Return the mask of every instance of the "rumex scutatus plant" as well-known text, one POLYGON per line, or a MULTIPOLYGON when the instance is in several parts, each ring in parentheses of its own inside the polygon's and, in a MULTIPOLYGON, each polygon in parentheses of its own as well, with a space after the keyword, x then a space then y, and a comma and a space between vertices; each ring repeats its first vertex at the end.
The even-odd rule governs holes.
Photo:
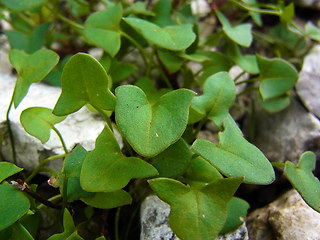
MULTIPOLYGON (((119 1, 94 1, 72 0, 65 1, 29 0, 0 0, 1 19, 11 24, 12 30, 3 30, 10 44, 9 59, 18 76, 7 114, 7 125, 12 144, 13 162, 0 161, 0 231, 4 239, 36 239, 39 226, 40 213, 44 211, 50 217, 50 208, 57 208, 61 213, 57 220, 57 225, 61 226, 61 233, 54 234, 49 239, 84 239, 77 233, 81 224, 75 226, 72 216, 73 202, 79 200, 88 206, 86 223, 92 221, 93 208, 108 209, 118 208, 140 199, 134 199, 138 191, 146 192, 147 183, 156 195, 171 206, 169 222, 174 233, 181 239, 210 239, 233 230, 243 223, 249 206, 247 202, 234 196, 240 184, 271 184, 275 178, 273 166, 259 149, 247 141, 229 112, 238 97, 248 92, 251 103, 256 101, 269 112, 277 112, 287 107, 290 103, 291 90, 298 79, 297 69, 301 66, 300 58, 312 47, 311 39, 318 41, 320 29, 310 22, 302 29, 294 24, 294 4, 285 5, 281 0, 276 4, 261 4, 257 1, 220 1, 221 5, 210 3, 207 15, 200 17, 193 13, 189 2, 164 0, 139 2, 119 1), (30 173, 14 164, 16 159, 9 117, 10 108, 18 106, 28 92, 31 84, 42 80, 61 86, 61 94, 53 109, 34 106, 24 110, 19 118, 26 132, 43 142, 49 141, 51 129, 58 135, 65 153, 45 159, 30 173), (78 144, 73 150, 67 148, 62 135, 55 126, 69 115, 78 111, 83 106, 100 114, 106 122, 105 127, 96 140, 95 149, 89 152, 78 144), (48 200, 35 193, 36 185, 28 185, 37 173, 49 170, 51 185, 59 188, 60 193, 48 200), (215 143, 196 137, 207 122, 212 122, 219 131, 219 142, 215 143), (268 31, 262 31, 263 22, 260 15, 274 15, 279 23, 268 31), (64 157, 62 169, 58 172, 45 168, 45 163, 64 157), (104 51, 98 60, 84 52, 92 47, 98 47, 104 51), (233 65, 238 65, 244 71, 232 80, 228 72, 233 65), (216 21, 210 33, 205 35, 202 31, 210 19, 216 21), (115 130, 121 134, 125 146, 121 149, 114 135, 115 130), (265 55, 256 46, 274 49, 274 54, 265 55), (236 85, 247 85, 242 92, 236 94, 236 85), (135 54, 135 63, 126 62, 127 56, 135 54), (238 81, 245 72, 250 74, 248 80, 238 81), (198 71, 193 70, 194 63, 199 67, 198 71)), ((273 165, 284 169, 284 174, 312 208, 319 212, 319 181, 311 173, 315 166, 315 154, 306 151, 301 157, 297 166, 289 162, 273 165)), ((115 219, 115 239, 121 239, 117 229, 119 218, 118 213, 115 219)), ((96 235, 97 239, 110 238, 105 231, 96 235)))

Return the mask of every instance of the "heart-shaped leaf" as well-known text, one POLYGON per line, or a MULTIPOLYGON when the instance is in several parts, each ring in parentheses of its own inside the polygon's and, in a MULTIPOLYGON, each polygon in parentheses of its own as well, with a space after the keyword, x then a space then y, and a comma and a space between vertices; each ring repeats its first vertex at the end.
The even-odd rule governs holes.
POLYGON ((0 162, 0 183, 4 180, 10 176, 11 176, 23 170, 23 168, 18 167, 15 165, 11 163, 7 162, 0 162))
POLYGON ((48 0, 0 0, 5 6, 12 10, 20 11, 25 10, 39 6, 45 3, 48 0))
POLYGON ((143 156, 152 157, 156 155, 178 140, 182 136, 187 124, 190 104, 195 92, 185 89, 181 89, 169 92, 161 96, 157 102, 151 104, 148 100, 145 94, 139 87, 127 85, 118 87, 116 90, 117 101, 115 113, 116 121, 119 129, 136 152, 143 156))
POLYGON ((61 233, 53 235, 47 240, 63 240, 67 239, 78 240, 83 240, 83 238, 78 235, 76 227, 75 227, 73 219, 67 208, 64 210, 63 219, 63 223, 64 231, 61 233))
POLYGON ((130 194, 123 190, 115 190, 117 191, 107 192, 98 192, 91 196, 81 198, 81 200, 87 204, 88 205, 96 208, 109 209, 129 204, 132 202, 132 198, 131 198, 130 194))
POLYGON ((192 29, 192 24, 178 25, 168 26, 162 28, 152 23, 142 19, 128 17, 123 19, 146 39, 152 43, 163 48, 175 51, 183 50, 189 47, 195 39, 196 37, 192 29))
POLYGON ((265 58, 261 56, 257 56, 258 63, 260 71, 260 80, 262 81, 260 87, 260 92, 264 100, 267 99, 278 97, 284 94, 294 86, 298 79, 298 74, 295 68, 289 63, 282 59, 271 59, 265 58))
POLYGON ((11 185, 5 182, 1 184, 0 185, 0 220, 0 231, 4 229, 12 224, 22 217, 22 216, 26 214, 29 209, 30 205, 28 198, 20 191, 16 189, 11 185))
POLYGON ((9 58, 11 63, 18 72, 18 79, 17 79, 14 91, 14 106, 17 107, 21 101, 26 95, 31 84, 43 80, 45 76, 49 73, 58 62, 59 61, 59 57, 54 51, 42 49, 37 51, 30 55, 29 55, 22 51, 17 49, 12 49, 9 54, 9 58))
POLYGON ((232 231, 236 229, 245 222, 245 217, 246 219, 247 212, 250 206, 245 200, 235 197, 233 197, 229 203, 228 206, 228 212, 227 219, 223 228, 220 232, 219 234, 222 235, 232 231))
POLYGON ((223 27, 223 30, 228 37, 233 41, 240 45, 245 47, 249 47, 251 45, 252 41, 252 36, 251 29, 252 25, 250 24, 240 24, 234 27, 232 27, 227 19, 220 11, 216 11, 216 14, 223 27))
POLYGON ((119 29, 119 25, 122 17, 122 8, 120 4, 116 4, 115 6, 111 8, 104 11, 97 12, 89 16, 85 23, 85 27, 84 32, 86 38, 93 44, 102 48, 113 57, 116 55, 120 48, 121 42, 121 37, 119 29))
POLYGON ((285 166, 284 172, 286 176, 291 183, 294 187, 301 195, 310 207, 319 212, 320 212, 320 183, 318 179, 314 176, 312 172, 315 168, 316 164, 316 158, 314 153, 310 152, 304 152, 301 156, 296 167, 292 162, 286 161, 285 166))
POLYGON ((139 158, 133 157, 127 157, 122 154, 119 146, 111 130, 106 126, 97 139, 95 149, 87 154, 86 158, 84 160, 81 172, 80 180, 81 186, 84 190, 91 192, 111 192, 125 187, 132 178, 143 178, 157 175, 157 171, 153 166, 139 158))
POLYGON ((57 116, 53 114, 51 109, 42 107, 33 107, 26 109, 21 113, 20 117, 20 121, 22 125, 26 132, 27 132, 31 135, 37 138, 43 143, 47 142, 49 140, 50 136, 50 132, 54 127, 54 125, 64 120, 65 118, 66 117, 57 116))
POLYGON ((221 72, 215 74, 207 79, 204 85, 204 92, 202 96, 197 96, 192 100, 191 107, 192 110, 189 119, 189 123, 193 123, 200 120, 205 117, 211 120, 220 128, 222 127, 222 123, 228 115, 229 108, 231 107, 234 101, 235 97, 235 85, 233 81, 229 75, 225 72, 221 72))
POLYGON ((192 149, 198 154, 207 160, 217 168, 220 172, 229 177, 238 177, 245 176, 244 183, 261 184, 269 184, 274 181, 275 177, 274 171, 272 165, 259 149, 247 141, 241 136, 240 131, 230 118, 227 118, 224 122, 224 131, 219 133, 219 144, 216 145, 206 140, 201 139, 197 139, 192 146, 192 149))
POLYGON ((192 156, 192 152, 191 152, 187 143, 182 139, 181 139, 174 144, 170 146, 164 151, 159 154, 155 157, 154 156, 154 161, 153 166, 156 167, 159 173, 159 177, 175 177, 183 174, 186 170, 188 166, 192 156))
POLYGON ((78 53, 70 58, 70 59, 66 64, 63 70, 62 77, 62 92, 53 111, 54 114, 60 116, 67 115, 77 111, 84 105, 88 103, 100 110, 113 110, 115 105, 115 97, 108 88, 109 82, 110 80, 106 72, 99 62, 89 55, 84 53, 78 53))
MULTIPOLYGON (((60 182, 63 182, 63 177, 67 177, 67 197, 68 201, 73 201, 79 199, 81 198, 79 197, 85 197, 93 195, 93 193, 84 191, 80 185, 80 175, 83 162, 87 154, 87 152, 82 146, 78 145, 66 158, 64 161, 63 171, 65 173, 60 176, 60 182)), ((60 187, 60 191, 62 194, 63 190, 63 184, 61 184, 60 187)))
POLYGON ((157 178, 157 179, 148 180, 151 187, 161 199, 169 204, 171 208, 171 211, 169 217, 169 223, 171 228, 178 237, 185 240, 193 240, 197 239, 202 240, 210 240, 215 239, 225 223, 227 216, 227 208, 230 200, 244 178, 230 178, 217 180, 200 188, 185 185, 175 180, 166 178, 157 178))
POLYGON ((264 109, 270 113, 273 113, 278 112, 286 108, 290 105, 290 96, 286 95, 280 96, 275 98, 263 100, 263 99, 260 93, 259 92, 258 97, 259 102, 264 109))

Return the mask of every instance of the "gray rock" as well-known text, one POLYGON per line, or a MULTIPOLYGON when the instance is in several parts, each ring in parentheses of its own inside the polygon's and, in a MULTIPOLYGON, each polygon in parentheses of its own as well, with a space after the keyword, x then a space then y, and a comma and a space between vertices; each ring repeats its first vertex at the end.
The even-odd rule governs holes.
POLYGON ((287 160, 297 163, 299 158, 302 153, 308 150, 313 151, 318 156, 320 156, 320 121, 314 115, 310 113, 296 100, 292 99, 291 105, 286 109, 280 112, 274 114, 270 114, 261 109, 257 110, 255 115, 256 117, 255 121, 256 123, 255 139, 254 143, 267 157, 271 161, 283 162, 287 160))
MULTIPOLYGON (((19 121, 20 115, 24 109, 35 106, 53 108, 61 92, 60 88, 50 86, 40 83, 32 84, 27 95, 16 109, 12 108, 9 117, 12 127, 15 143, 17 155, 17 161, 18 165, 29 170, 34 169, 39 163, 43 159, 52 155, 64 153, 58 137, 53 131, 49 140, 44 145, 38 140, 25 132, 19 121)), ((81 144, 87 151, 94 149, 96 139, 106 124, 103 119, 98 115, 89 111, 85 106, 77 112, 70 115, 62 122, 55 125, 61 134, 65 142, 68 149, 70 150, 77 144, 81 144)), ((4 134, 4 139, 2 143, 2 153, 6 160, 12 161, 11 147, 5 122, 6 117, 6 113, 11 97, 13 91, 16 78, 7 74, 0 74, 0 129, 4 134)), ((56 170, 60 169, 61 163, 57 165, 48 165, 56 170)), ((118 140, 122 148, 122 141, 119 134, 115 133, 118 140)), ((52 161, 55 163, 58 161, 52 161)))
POLYGON ((320 0, 295 0, 293 1, 295 5, 303 7, 312 8, 320 9, 320 0))
POLYGON ((316 240, 320 239, 320 214, 307 205, 295 189, 286 193, 277 200, 262 209, 258 209, 248 215, 247 224, 250 240, 272 240, 276 239, 287 240, 300 240, 305 239, 312 240, 316 240))
MULTIPOLYGON (((170 206, 162 201, 155 195, 149 195, 144 201, 141 206, 141 213, 140 211, 141 219, 141 231, 140 240, 180 240, 172 231, 168 223, 168 217, 170 213, 170 206)), ((248 240, 248 233, 245 224, 241 226, 233 232, 217 237, 216 240, 248 240)))
POLYGON ((299 79, 296 85, 297 92, 300 98, 306 107, 320 119, 320 66, 319 62, 320 58, 320 45, 318 45, 305 57, 302 70, 299 74, 299 79))

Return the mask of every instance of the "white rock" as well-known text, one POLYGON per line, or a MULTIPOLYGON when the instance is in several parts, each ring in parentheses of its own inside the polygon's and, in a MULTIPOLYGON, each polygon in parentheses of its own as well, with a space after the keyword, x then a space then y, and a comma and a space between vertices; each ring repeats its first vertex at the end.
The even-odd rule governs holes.
POLYGON ((292 1, 298 6, 310 8, 315 8, 320 9, 320 0, 296 0, 292 1))
MULTIPOLYGON (((15 143, 17 155, 17 161, 18 165, 29 170, 34 169, 40 161, 49 156, 64 153, 58 136, 52 130, 50 140, 42 145, 40 141, 26 133, 21 125, 19 120, 21 112, 27 108, 37 106, 50 108, 53 109, 61 91, 60 88, 49 86, 42 83, 32 84, 27 95, 16 109, 12 108, 9 117, 12 127, 15 143)), ((63 122, 55 125, 61 134, 65 142, 68 149, 70 150, 77 144, 81 144, 87 151, 94 149, 96 139, 106 124, 103 119, 98 115, 89 111, 87 108, 83 107, 81 110, 68 116, 63 122)), ((13 91, 16 78, 7 74, 0 74, 0 124, 1 130, 6 134, 2 146, 2 151, 6 160, 12 161, 11 147, 5 122, 6 117, 6 113, 11 97, 13 91)), ((115 133, 118 140, 122 148, 122 142, 119 134, 115 133)), ((53 167, 59 170, 59 166, 53 167)))
POLYGON ((193 0, 192 2, 191 0, 191 5, 192 13, 197 16, 204 16, 209 13, 210 13, 211 10, 207 1, 203 0, 193 0))
POLYGON ((300 98, 306 107, 320 119, 320 66, 319 62, 320 58, 320 45, 318 45, 305 57, 302 70, 299 74, 299 79, 296 85, 297 92, 300 98))
POLYGON ((256 210, 249 215, 247 219, 247 225, 249 232, 249 236, 250 240, 272 240, 276 239, 291 240, 320 240, 320 214, 307 205, 296 190, 290 190, 278 199, 264 208, 256 210))
MULTIPOLYGON (((144 201, 141 206, 141 210, 140 214, 141 228, 140 240, 180 240, 172 231, 168 223, 168 219, 170 212, 170 206, 162 201, 155 195, 149 195, 144 201)), ((246 227, 244 223, 243 225, 233 232, 217 237, 216 240, 248 240, 248 233, 246 227)))

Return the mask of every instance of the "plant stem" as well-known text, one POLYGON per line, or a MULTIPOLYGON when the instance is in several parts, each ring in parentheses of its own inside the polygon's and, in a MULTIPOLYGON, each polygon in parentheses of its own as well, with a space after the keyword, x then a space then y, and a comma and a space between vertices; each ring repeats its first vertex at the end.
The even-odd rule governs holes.
POLYGON ((52 129, 55 131, 59 138, 62 145, 64 151, 66 155, 67 153, 68 155, 68 151, 64 141, 59 131, 53 126, 52 129))
MULTIPOLYGON (((51 202, 56 200, 62 197, 61 194, 57 194, 59 195, 56 195, 49 199, 47 201, 51 202)), ((47 205, 45 205, 42 203, 38 205, 37 208, 39 210, 46 206, 47 205)))
POLYGON ((12 159, 14 164, 17 164, 16 153, 14 141, 13 133, 12 131, 10 122, 9 118, 9 114, 13 104, 14 94, 14 92, 10 101, 9 106, 7 110, 6 116, 6 120, 7 128, 9 136, 11 146, 12 154, 12 159))
POLYGON ((49 162, 56 159, 62 158, 66 156, 66 154, 60 154, 62 155, 57 155, 49 157, 41 161, 38 166, 34 169, 30 176, 24 181, 27 182, 27 183, 31 181, 34 176, 38 173, 40 169, 42 169, 43 166, 49 162))
POLYGON ((236 95, 236 97, 238 97, 252 91, 255 91, 259 89, 258 87, 249 87, 251 88, 247 88, 241 92, 236 95))
POLYGON ((101 114, 104 119, 111 130, 113 129, 112 127, 112 123, 110 119, 105 113, 102 109, 95 107, 91 105, 95 110, 101 114))
POLYGON ((275 162, 271 162, 272 166, 275 167, 280 168, 284 168, 285 167, 285 163, 275 162))
POLYGON ((235 77, 234 82, 237 82, 240 78, 242 76, 247 72, 245 71, 243 71, 235 77))
POLYGON ((64 209, 66 208, 67 202, 67 186, 68 180, 65 173, 65 172, 64 168, 62 172, 63 180, 63 187, 62 200, 61 213, 60 211, 61 217, 61 219, 63 219, 64 209))
POLYGON ((239 1, 235 0, 232 0, 230 1, 242 8, 248 11, 264 14, 276 15, 279 16, 281 15, 281 12, 279 11, 274 11, 266 9, 262 9, 254 8, 247 6, 239 1))
POLYGON ((117 212, 116 210, 115 221, 115 231, 114 229, 115 233, 115 240, 120 240, 119 235, 119 225, 120 215, 121 207, 118 207, 117 212))

